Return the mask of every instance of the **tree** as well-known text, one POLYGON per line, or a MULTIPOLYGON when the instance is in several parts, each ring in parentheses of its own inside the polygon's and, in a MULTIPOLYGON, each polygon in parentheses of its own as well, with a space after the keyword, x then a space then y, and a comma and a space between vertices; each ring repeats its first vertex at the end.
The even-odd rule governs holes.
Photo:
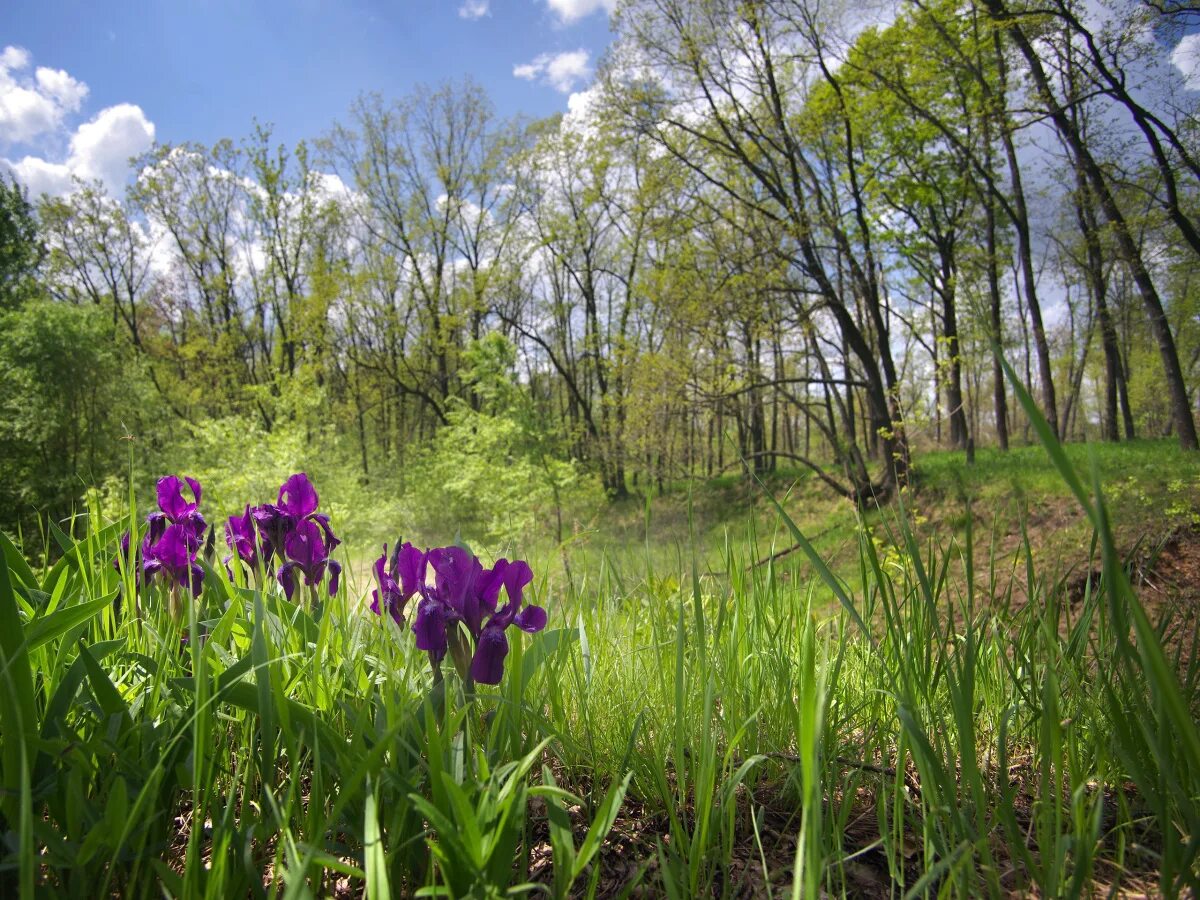
POLYGON ((148 421, 143 403, 146 399, 137 365, 129 366, 114 343, 105 311, 93 306, 74 306, 35 296, 16 309, 0 313, 0 473, 0 527, 39 533, 32 517, 41 514, 58 523, 78 510, 85 487, 98 484, 128 461, 122 437, 148 421))
POLYGON ((388 102, 378 95, 366 95, 355 101, 348 124, 338 124, 320 144, 323 158, 357 194, 345 205, 357 249, 353 263, 362 275, 363 320, 350 342, 357 359, 388 379, 390 391, 417 402, 440 424, 446 423, 446 401, 460 390, 459 359, 468 341, 481 335, 493 276, 506 249, 511 224, 502 168, 513 143, 513 133, 497 124, 488 98, 479 86, 470 81, 417 92, 399 101, 388 102))
POLYGON ((637 351, 636 331, 642 306, 641 281, 652 246, 651 216, 662 186, 648 155, 648 142, 637 136, 623 143, 619 135, 603 123, 593 131, 578 131, 560 124, 544 131, 529 152, 521 158, 520 195, 525 258, 518 281, 524 302, 500 315, 549 362, 565 385, 567 416, 587 437, 589 455, 598 463, 604 488, 613 499, 627 496, 626 422, 631 367, 637 351))
POLYGON ((631 127, 651 137, 678 162, 730 198, 785 226, 787 239, 774 249, 804 280, 803 290, 793 294, 797 315, 810 328, 820 316, 829 316, 844 345, 842 382, 860 382, 869 417, 868 446, 878 445, 883 477, 873 481, 855 477, 839 490, 858 501, 886 499, 907 477, 908 453, 885 294, 879 278, 876 233, 869 216, 860 167, 860 137, 846 106, 840 78, 833 63, 829 33, 813 7, 801 2, 770 3, 762 2, 647 0, 620 6, 615 19, 619 34, 635 48, 640 70, 650 70, 652 81, 637 77, 624 80, 614 67, 609 80, 623 92, 631 127), (826 85, 835 101, 816 110, 807 105, 814 85, 826 85), (848 377, 852 364, 862 379, 848 377))
POLYGON ((10 310, 19 306, 35 292, 35 274, 46 252, 40 239, 35 214, 26 192, 11 175, 0 179, 0 310, 10 310))
POLYGON ((894 223, 885 236, 896 255, 896 268, 913 272, 940 326, 927 340, 914 329, 914 337, 928 348, 934 364, 935 381, 944 392, 951 447, 966 449, 969 438, 962 378, 963 363, 959 332, 959 296, 964 276, 962 247, 970 237, 980 192, 970 174, 970 155, 978 152, 982 129, 975 127, 984 114, 980 84, 962 67, 923 67, 916 64, 940 40, 927 21, 917 17, 902 17, 885 30, 864 32, 850 51, 843 80, 847 104, 862 140, 864 182, 881 218, 894 223), (962 137, 951 142, 932 120, 946 124, 962 137), (918 103, 929 115, 914 118, 908 105, 918 103))
POLYGON ((1085 142, 1078 126, 1056 94, 1041 58, 1019 17, 1013 14, 1002 0, 985 0, 986 7, 993 18, 1005 31, 1024 59, 1037 96, 1083 174, 1113 232, 1118 249, 1132 276, 1140 296, 1157 345, 1171 399, 1172 419, 1182 448, 1186 450, 1200 449, 1189 397, 1173 334, 1163 304, 1140 249, 1135 241, 1125 213, 1121 209, 1103 171, 1085 142))

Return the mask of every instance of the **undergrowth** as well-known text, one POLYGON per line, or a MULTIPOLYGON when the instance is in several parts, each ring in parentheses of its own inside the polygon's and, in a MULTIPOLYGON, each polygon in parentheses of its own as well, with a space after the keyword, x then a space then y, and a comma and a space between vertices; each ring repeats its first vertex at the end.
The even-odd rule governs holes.
POLYGON ((208 557, 200 596, 175 618, 165 588, 136 584, 133 572, 110 564, 135 512, 71 538, 58 531, 59 559, 34 569, 7 538, 0 568, 0 814, 3 836, 0 889, 6 896, 506 896, 510 895, 815 896, 1075 896, 1108 891, 1200 891, 1200 748, 1197 639, 1167 613, 1150 615, 1139 601, 1116 543, 1097 479, 1085 487, 1075 464, 1046 432, 1049 457, 1090 523, 1089 577, 1075 591, 1025 543, 1010 559, 966 515, 959 533, 935 537, 916 527, 904 501, 856 533, 856 576, 835 576, 780 504, 776 510, 799 550, 775 561, 753 521, 715 550, 724 568, 711 572, 695 539, 671 572, 648 545, 643 573, 602 564, 576 571, 552 591, 536 558, 531 594, 550 614, 545 632, 515 640, 498 687, 434 676, 406 629, 368 611, 356 579, 317 608, 300 593, 293 604, 274 585, 256 589, 208 557), (1027 602, 1011 602, 1017 580, 1027 602))

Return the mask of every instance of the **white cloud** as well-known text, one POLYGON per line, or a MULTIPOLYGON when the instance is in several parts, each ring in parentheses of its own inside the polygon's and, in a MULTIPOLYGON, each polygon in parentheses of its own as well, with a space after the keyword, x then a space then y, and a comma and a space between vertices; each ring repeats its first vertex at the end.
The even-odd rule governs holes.
POLYGON ((547 5, 557 16, 562 23, 569 24, 594 13, 602 9, 611 14, 616 5, 616 0, 546 0, 547 5))
POLYGON ((574 131, 581 134, 591 133, 595 128, 597 117, 603 94, 603 88, 596 83, 584 90, 572 93, 568 98, 567 105, 567 111, 562 122, 563 129, 574 131))
POLYGON ((105 109, 76 129, 69 142, 70 150, 67 159, 60 163, 33 156, 26 156, 16 162, 0 158, 0 167, 7 167, 27 187, 31 195, 68 193, 73 187, 72 178, 87 181, 100 180, 111 195, 120 196, 129 171, 128 158, 144 153, 153 144, 155 129, 138 106, 125 103, 105 109))
POLYGON ((70 192, 73 178, 101 181, 111 194, 120 194, 128 175, 128 159, 151 148, 156 130, 139 106, 125 103, 107 107, 71 131, 65 119, 80 111, 88 94, 88 86, 62 70, 39 66, 31 74, 32 56, 25 49, 9 45, 0 52, 0 147, 6 145, 37 152, 45 147, 67 147, 66 159, 27 154, 15 161, 0 156, 0 169, 10 170, 34 195, 70 192))
POLYGON ((1194 91, 1200 90, 1200 33, 1183 36, 1171 54, 1171 62, 1179 70, 1183 77, 1185 88, 1194 91))
POLYGON ((572 51, 566 51, 555 54, 543 53, 530 62, 514 66, 513 75, 524 80, 539 81, 562 93, 571 93, 579 83, 588 79, 592 73, 589 64, 590 54, 585 48, 572 51))
POLYGON ((31 197, 35 198, 44 193, 55 195, 68 192, 72 188, 71 173, 67 165, 52 163, 37 157, 27 156, 15 162, 0 158, 0 168, 7 168, 27 189, 31 197))
POLYGON ((36 71, 36 83, 43 93, 50 96, 65 110, 69 112, 75 112, 79 110, 88 93, 87 85, 75 79, 63 70, 56 70, 45 67, 39 67, 36 71))
POLYGON ((308 175, 312 188, 321 201, 334 201, 349 198, 352 192, 338 174, 323 172, 313 170, 308 175))
POLYGON ((25 142, 54 130, 61 121, 62 115, 53 100, 26 88, 11 84, 0 84, 0 129, 6 143, 25 142))
POLYGON ((459 18, 471 20, 478 19, 489 14, 490 0, 465 0, 457 10, 459 18))
POLYGON ((20 70, 26 68, 30 63, 31 58, 29 52, 23 48, 12 46, 7 46, 0 53, 0 68, 8 70, 20 70))
POLYGON ((155 126, 146 117, 141 108, 132 104, 124 103, 104 109, 91 120, 79 126, 71 141, 71 152, 67 164, 75 175, 85 180, 100 179, 112 193, 118 193, 127 176, 129 159, 148 150, 154 142, 155 126))
POLYGON ((11 144, 26 142, 58 129, 67 114, 78 111, 88 91, 87 86, 62 71, 39 67, 31 78, 26 72, 32 61, 28 51, 14 46, 6 46, 0 53, 0 143, 11 144))

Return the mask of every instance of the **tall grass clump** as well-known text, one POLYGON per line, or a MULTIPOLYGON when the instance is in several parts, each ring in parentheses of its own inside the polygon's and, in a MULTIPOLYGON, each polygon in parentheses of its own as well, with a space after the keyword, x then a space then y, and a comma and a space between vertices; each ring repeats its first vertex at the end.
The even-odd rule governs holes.
POLYGON ((669 571, 649 543, 642 569, 605 562, 558 577, 551 561, 479 563, 466 547, 394 549, 377 561, 372 595, 315 504, 277 505, 290 532, 252 507, 231 521, 230 559, 179 531, 181 569, 149 538, 197 515, 200 495, 138 527, 137 509, 108 524, 90 516, 80 534, 53 526, 56 561, 31 567, 16 544, 0 536, 0 890, 7 896, 513 896, 897 896, 960 897, 1156 891, 1170 897, 1200 890, 1200 748, 1196 639, 1142 605, 1114 539, 1099 480, 1081 478, 1015 379, 1013 383, 1055 465, 1086 514, 1094 538, 1075 571, 1045 569, 1027 536, 1013 557, 1002 556, 984 518, 968 508, 961 534, 939 535, 914 524, 907 495, 872 528, 862 522, 851 567, 835 572, 778 504, 780 530, 726 534, 719 571, 702 567, 695 539, 669 571), (782 538, 800 552, 772 554, 782 538))

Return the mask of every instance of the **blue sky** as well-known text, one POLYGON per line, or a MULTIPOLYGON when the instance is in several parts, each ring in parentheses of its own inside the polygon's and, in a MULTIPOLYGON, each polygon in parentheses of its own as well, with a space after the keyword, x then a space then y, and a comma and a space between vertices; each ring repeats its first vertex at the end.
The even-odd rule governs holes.
POLYGON ((487 88, 499 114, 541 116, 566 109, 570 92, 582 89, 609 41, 608 14, 615 0, 216 0, 153 0, 149 2, 84 2, 80 0, 3 0, 0 4, 0 50, 15 49, 0 56, 0 160, 35 188, 56 189, 67 171, 114 179, 120 151, 154 140, 172 142, 248 136, 255 118, 274 124, 276 137, 290 144, 322 133, 363 90, 399 97, 420 84, 471 76, 487 88))

